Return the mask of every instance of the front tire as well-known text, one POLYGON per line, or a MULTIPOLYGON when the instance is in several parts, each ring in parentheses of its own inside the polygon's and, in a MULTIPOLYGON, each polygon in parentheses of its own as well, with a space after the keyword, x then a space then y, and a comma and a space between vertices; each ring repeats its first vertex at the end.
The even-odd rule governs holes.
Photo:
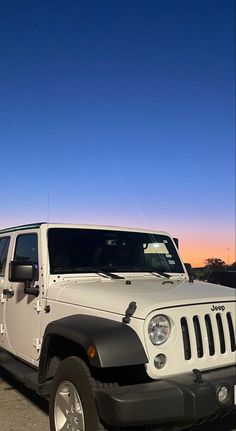
POLYGON ((87 366, 79 357, 69 357, 61 362, 54 378, 53 386, 49 404, 49 409, 50 431, 105 431, 104 428, 99 419, 95 403, 93 381, 87 366))

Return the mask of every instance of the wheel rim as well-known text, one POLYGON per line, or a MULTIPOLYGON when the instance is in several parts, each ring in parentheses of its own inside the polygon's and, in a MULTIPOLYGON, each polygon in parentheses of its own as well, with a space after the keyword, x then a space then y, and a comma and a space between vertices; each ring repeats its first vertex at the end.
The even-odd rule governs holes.
POLYGON ((77 391, 74 385, 70 382, 64 380, 59 386, 56 393, 54 408, 55 431, 85 431, 84 414, 82 405, 81 400, 77 391))

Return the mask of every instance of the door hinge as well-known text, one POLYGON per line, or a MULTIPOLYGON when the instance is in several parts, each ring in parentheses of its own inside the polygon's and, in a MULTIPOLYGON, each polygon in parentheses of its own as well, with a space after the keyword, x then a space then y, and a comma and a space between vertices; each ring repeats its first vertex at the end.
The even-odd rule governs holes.
POLYGON ((5 303, 6 302, 6 298, 4 294, 2 293, 0 296, 0 301, 1 303, 5 303))
POLYGON ((34 309, 39 313, 42 309, 42 308, 41 304, 39 300, 37 300, 34 304, 34 309))
POLYGON ((41 346, 41 340, 38 338, 34 339, 33 340, 33 345, 37 351, 40 350, 41 346))
POLYGON ((6 331, 5 328, 4 324, 0 324, 0 334, 3 334, 1 335, 5 334, 6 331))

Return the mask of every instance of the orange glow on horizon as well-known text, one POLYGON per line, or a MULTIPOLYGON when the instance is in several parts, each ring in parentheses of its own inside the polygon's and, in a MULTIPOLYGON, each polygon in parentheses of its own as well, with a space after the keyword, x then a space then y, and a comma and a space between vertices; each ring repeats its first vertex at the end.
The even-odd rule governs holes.
POLYGON ((205 239, 201 241, 192 240, 191 244, 188 242, 180 242, 180 253, 183 261, 190 263, 194 267, 201 267, 205 266, 205 260, 213 257, 222 259, 226 264, 231 264, 236 261, 235 252, 235 245, 230 243, 231 247, 227 247, 227 245, 221 243, 216 245, 210 241, 207 241, 205 237, 205 239))

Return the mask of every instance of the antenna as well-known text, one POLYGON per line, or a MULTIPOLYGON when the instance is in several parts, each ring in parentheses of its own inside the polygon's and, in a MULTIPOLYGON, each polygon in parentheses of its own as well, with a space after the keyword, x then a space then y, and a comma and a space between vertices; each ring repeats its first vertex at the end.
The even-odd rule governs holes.
POLYGON ((48 195, 47 198, 47 222, 49 223, 50 208, 50 195, 48 195))

